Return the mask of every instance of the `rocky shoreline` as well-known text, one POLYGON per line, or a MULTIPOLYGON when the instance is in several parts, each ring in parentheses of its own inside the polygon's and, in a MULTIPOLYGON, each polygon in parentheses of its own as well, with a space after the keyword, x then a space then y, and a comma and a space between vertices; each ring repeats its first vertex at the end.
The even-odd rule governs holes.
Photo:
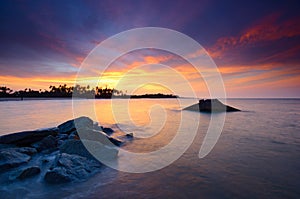
POLYGON ((19 180, 23 181, 38 175, 44 182, 52 184, 82 181, 101 171, 101 168, 106 166, 92 156, 82 142, 85 141, 97 146, 97 150, 102 150, 106 157, 112 159, 116 159, 118 155, 118 148, 126 142, 132 140, 134 135, 125 133, 114 136, 115 132, 110 128, 105 128, 99 125, 87 117, 81 117, 64 122, 57 127, 23 132, 0 136, 0 169, 1 183, 7 183, 19 180), (82 139, 78 132, 79 130, 83 130, 89 134, 82 139))

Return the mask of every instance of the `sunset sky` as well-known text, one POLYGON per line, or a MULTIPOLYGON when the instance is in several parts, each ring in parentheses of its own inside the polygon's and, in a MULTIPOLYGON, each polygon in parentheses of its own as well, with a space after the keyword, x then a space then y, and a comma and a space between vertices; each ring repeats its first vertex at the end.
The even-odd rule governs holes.
MULTIPOLYGON (((48 89, 49 85, 74 84, 75 77, 84 58, 102 41, 120 32, 133 28, 148 27, 160 27, 172 29, 183 33, 194 39, 202 45, 218 66, 223 78, 228 97, 300 97, 300 4, 298 0, 276 1, 216 1, 212 0, 198 1, 77 1, 8 1, 2 0, 0 4, 0 84, 15 90, 28 88, 37 89, 48 89)), ((201 81, 193 69, 183 60, 167 52, 148 50, 134 52, 117 60, 106 74, 104 84, 114 87, 126 69, 133 69, 142 64, 165 64, 170 66, 181 73, 191 82, 201 81)), ((158 65, 154 67, 144 67, 138 69, 148 76, 154 69, 157 74, 162 76, 168 74, 158 65)), ((145 92, 163 92, 167 90, 154 85, 145 86, 145 92)), ((178 84, 171 78, 166 76, 171 83, 178 84)), ((203 92, 199 86, 197 92, 203 92)))

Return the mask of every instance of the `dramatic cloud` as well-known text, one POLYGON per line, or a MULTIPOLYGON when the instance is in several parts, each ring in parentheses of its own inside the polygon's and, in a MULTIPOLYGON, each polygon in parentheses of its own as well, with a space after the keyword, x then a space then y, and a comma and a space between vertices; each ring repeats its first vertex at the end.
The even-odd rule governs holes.
MULTIPOLYGON (((117 33, 133 28, 149 26, 170 28, 181 32, 191 37, 204 46, 218 66, 223 77, 230 96, 295 96, 295 93, 299 93, 300 41, 300 22, 299 3, 295 1, 282 2, 278 1, 271 2, 263 1, 206 1, 133 1, 129 0, 121 1, 60 1, 56 0, 48 1, 17 1, 5 0, 0 2, 0 84, 9 86, 13 89, 22 89, 26 87, 39 88, 48 88, 49 84, 73 83, 81 63, 91 50, 103 40, 117 33), (264 89, 269 91, 264 93, 264 89)), ((142 51, 119 59, 105 73, 105 82, 110 85, 115 84, 121 76, 129 70, 144 64, 163 64, 168 65, 179 72, 194 85, 198 84, 197 88, 199 92, 203 92, 205 86, 201 78, 189 64, 174 55, 161 52, 142 51)), ((135 71, 135 77, 151 74, 154 70, 157 75, 168 76, 163 69, 160 74, 156 66, 148 66, 135 71)), ((206 52, 201 49, 201 51, 192 53, 188 56, 196 58, 206 52)), ((168 77, 173 84, 180 84, 174 80, 168 77)), ((153 89, 159 87, 147 86, 153 89)))
POLYGON ((300 37, 300 28, 299 24, 300 20, 300 17, 289 19, 284 21, 280 21, 280 14, 274 14, 265 18, 260 22, 253 26, 244 30, 242 34, 238 36, 223 37, 218 39, 215 45, 209 48, 209 53, 212 57, 216 58, 221 57, 229 51, 235 48, 244 48, 251 47, 255 45, 267 45, 265 43, 287 38, 300 37))

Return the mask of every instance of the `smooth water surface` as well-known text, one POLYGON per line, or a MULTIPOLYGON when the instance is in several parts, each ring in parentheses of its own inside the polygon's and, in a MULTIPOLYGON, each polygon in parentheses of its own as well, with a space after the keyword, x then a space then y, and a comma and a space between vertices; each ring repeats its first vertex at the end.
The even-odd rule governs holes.
MULTIPOLYGON (((34 178, 27 182, 23 182, 1 185, 1 189, 11 191, 13 198, 102 198, 233 198, 300 198, 300 188, 300 100, 284 99, 237 99, 227 100, 227 103, 245 111, 226 114, 225 126, 217 143, 211 152, 204 159, 199 159, 198 154, 210 120, 211 115, 185 111, 181 111, 181 106, 187 106, 193 104, 197 100, 189 99, 182 100, 182 105, 175 99, 139 99, 129 101, 117 99, 113 115, 110 100, 95 100, 96 120, 102 125, 117 129, 118 127, 127 132, 133 132, 137 138, 123 148, 133 152, 147 152, 156 150, 168 144, 177 132, 183 113, 191 119, 184 121, 185 132, 191 131, 190 127, 199 120, 199 126, 197 134, 192 144, 184 154, 171 165, 155 172, 136 174, 122 172, 107 168, 85 182, 51 186, 44 184, 41 179, 34 178), (129 117, 124 107, 129 107, 129 117)), ((73 117, 72 100, 36 100, 32 101, 15 101, 0 102, 0 109, 2 113, 0 121, 0 133, 4 134, 26 130, 55 126, 73 117)), ((87 107, 84 100, 76 104, 83 110, 87 107)))

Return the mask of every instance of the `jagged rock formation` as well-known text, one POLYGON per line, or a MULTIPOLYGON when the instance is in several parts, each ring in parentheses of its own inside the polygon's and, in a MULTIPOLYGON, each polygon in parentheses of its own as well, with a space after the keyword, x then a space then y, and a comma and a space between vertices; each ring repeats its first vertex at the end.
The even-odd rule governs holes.
POLYGON ((98 172, 105 166, 100 162, 86 149, 84 144, 88 144, 96 149, 101 158, 112 160, 117 158, 118 154, 118 147, 133 138, 133 134, 125 134, 120 137, 114 137, 114 130, 109 128, 104 128, 96 123, 88 117, 80 117, 75 119, 64 122, 57 127, 32 131, 28 131, 0 136, 0 177, 9 181, 20 180, 24 180, 38 176, 42 177, 46 183, 56 183, 75 182, 84 180, 89 177, 98 172))

